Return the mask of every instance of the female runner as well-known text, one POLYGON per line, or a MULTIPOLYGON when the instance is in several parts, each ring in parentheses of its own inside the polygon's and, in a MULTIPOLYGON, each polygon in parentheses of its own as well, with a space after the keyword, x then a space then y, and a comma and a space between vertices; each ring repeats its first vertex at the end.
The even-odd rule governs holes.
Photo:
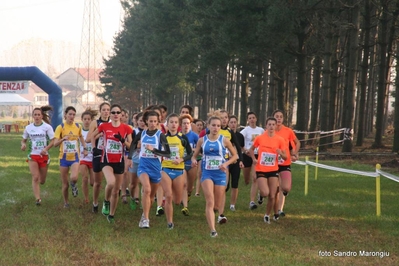
POLYGON ((275 211, 282 217, 286 216, 283 210, 285 201, 285 197, 287 196, 291 189, 292 184, 291 163, 297 161, 300 147, 300 142, 297 138, 293 130, 283 125, 284 119, 283 113, 280 109, 273 112, 273 116, 277 121, 276 131, 275 129, 276 134, 280 136, 286 140, 286 146, 285 148, 288 159, 279 161, 279 189, 276 201, 275 211))
POLYGON ((36 205, 41 205, 40 184, 45 184, 49 162, 49 158, 48 151, 53 145, 54 133, 53 129, 49 123, 49 117, 46 111, 52 110, 52 106, 44 106, 39 108, 34 108, 32 114, 34 122, 28 125, 25 129, 22 137, 21 146, 21 150, 25 152, 27 140, 29 139, 28 159, 29 167, 32 177, 32 185, 33 193, 36 199, 36 205))
MULTIPOLYGON (((275 118, 271 117, 266 120, 266 131, 261 135, 255 138, 253 145, 250 147, 249 152, 253 161, 256 165, 255 167, 257 178, 257 184, 260 191, 260 195, 263 197, 268 197, 268 200, 266 208, 266 213, 264 216, 264 222, 270 224, 270 214, 275 202, 275 196, 277 192, 278 182, 278 159, 280 155, 284 161, 287 157, 285 150, 285 140, 281 137, 275 134, 275 128, 277 122, 275 118), (258 159, 255 157, 254 152, 255 148, 258 148, 258 159)), ((274 213, 274 220, 278 220, 278 213, 274 213)))
MULTIPOLYGON (((130 185, 129 189, 131 193, 130 194, 130 206, 132 210, 135 210, 139 204, 139 188, 138 183, 139 185, 139 180, 137 175, 137 171, 140 159, 139 157, 140 151, 140 144, 139 144, 132 154, 132 166, 128 168, 129 179, 130 181, 130 185)), ((145 124, 143 120, 143 113, 141 112, 137 114, 136 119, 137 127, 133 130, 132 135, 132 139, 134 140, 135 139, 137 134, 138 134, 145 129, 145 124)))
POLYGON ((93 163, 94 180, 93 191, 93 200, 92 213, 98 213, 98 199, 100 191, 102 180, 101 159, 102 151, 104 147, 104 139, 100 134, 98 138, 92 137, 93 133, 97 128, 100 124, 109 122, 110 108, 110 103, 102 102, 99 107, 100 113, 100 118, 91 122, 89 129, 89 132, 86 138, 86 143, 91 143, 92 147, 93 159, 92 163, 93 163))
POLYGON ((114 218, 119 196, 119 189, 123 181, 125 167, 124 156, 124 149, 126 145, 129 148, 132 141, 131 136, 132 130, 130 126, 121 122, 121 118, 122 108, 116 104, 111 105, 111 123, 103 123, 93 132, 93 136, 100 134, 104 137, 104 147, 101 158, 101 168, 107 183, 105 190, 105 199, 103 205, 102 214, 106 216, 109 223, 114 223, 114 218))
MULTIPOLYGON (((124 175, 120 190, 120 193, 123 193, 122 196, 123 203, 126 204, 128 203, 128 198, 130 197, 129 184, 130 179, 129 177, 128 168, 128 164, 126 163, 125 166, 124 175)), ((122 109, 121 118, 121 123, 127 124, 133 131, 133 127, 132 126, 128 124, 128 120, 129 116, 127 111, 124 109, 122 109)), ((129 151, 125 145, 124 155, 124 159, 126 162, 129 152, 129 151)))
MULTIPOLYGON (((237 153, 239 158, 238 162, 241 169, 243 167, 242 158, 242 154, 240 145, 237 140, 236 136, 228 126, 229 116, 228 112, 224 110, 220 110, 221 125, 220 134, 222 135, 230 141, 237 151, 236 153, 237 153)), ((227 218, 226 217, 223 213, 224 213, 225 203, 225 197, 223 197, 222 200, 223 201, 220 208, 219 207, 219 212, 218 223, 222 224, 227 222, 227 218)), ((229 180, 230 173, 230 171, 229 167, 226 171, 226 179, 229 180)), ((230 155, 227 151, 225 155, 226 157, 226 161, 230 156, 230 155)), ((226 181, 226 189, 228 184, 227 181, 226 181)))
MULTIPOLYGON (((230 209, 231 211, 235 211, 235 205, 237 200, 238 194, 238 189, 239 179, 241 171, 241 169, 244 166, 242 162, 235 162, 229 166, 229 173, 227 189, 226 191, 228 190, 230 181, 230 176, 231 178, 231 186, 230 209)), ((238 123, 238 119, 236 116, 232 115, 229 117, 229 121, 228 125, 235 135, 240 148, 243 149, 244 145, 244 139, 243 135, 239 132, 237 130, 238 123)))
MULTIPOLYGON (((80 160, 79 171, 82 177, 82 188, 84 196, 85 203, 89 203, 89 192, 88 185, 90 182, 90 186, 93 186, 94 182, 93 164, 92 163, 93 159, 91 142, 86 144, 88 155, 84 157, 84 151, 83 146, 81 146, 80 155, 80 160)), ((87 108, 81 115, 81 119, 83 123, 82 128, 82 134, 84 139, 86 139, 89 131, 90 124, 94 119, 98 112, 95 110, 91 110, 91 108, 87 108)))
MULTIPOLYGON (((243 151, 243 160, 244 166, 243 173, 246 185, 247 184, 251 183, 250 198, 249 209, 253 210, 257 208, 255 201, 256 194, 258 189, 256 182, 255 163, 254 165, 252 159, 250 156, 248 150, 252 145, 255 138, 260 135, 264 133, 264 129, 256 125, 257 121, 256 113, 252 112, 247 112, 247 122, 248 126, 247 126, 240 132, 244 137, 244 143, 245 145, 243 151)), ((259 198, 258 203, 261 204, 263 203, 263 199, 259 198)), ((257 150, 254 151, 256 159, 258 156, 258 152, 257 150)))
POLYGON ((197 157, 202 149, 203 153, 202 164, 202 170, 201 183, 206 202, 206 207, 205 212, 208 225, 211 231, 211 237, 215 237, 218 235, 215 228, 215 211, 220 211, 223 207, 225 195, 226 181, 226 172, 230 164, 238 160, 237 153, 231 142, 222 135, 220 133, 222 122, 219 117, 211 117, 208 124, 209 132, 208 134, 198 140, 197 146, 191 160, 194 167, 197 165, 197 157), (226 148, 230 151, 230 156, 228 160, 225 159, 226 148))
MULTIPOLYGON (((192 167, 191 160, 185 161, 185 166, 184 168, 186 172, 186 178, 183 196, 183 206, 182 213, 187 216, 189 215, 188 205, 194 185, 194 183, 197 173, 197 167, 192 167)), ((197 134, 192 131, 191 125, 193 121, 192 117, 188 114, 186 114, 179 117, 181 128, 181 133, 187 137, 189 144, 191 149, 195 149, 197 143, 199 138, 197 134)), ((191 159, 191 154, 189 158, 191 159)))
POLYGON ((149 213, 151 205, 161 180, 161 156, 170 157, 170 150, 165 136, 158 128, 160 119, 160 115, 155 111, 151 110, 145 112, 143 116, 147 129, 137 134, 132 144, 128 158, 131 159, 134 151, 137 147, 139 141, 141 142, 139 166, 137 172, 143 190, 142 199, 143 212, 138 227, 146 229, 150 227, 149 222, 149 213))
MULTIPOLYGON (((185 161, 189 161, 191 162, 192 150, 187 136, 177 131, 179 124, 179 116, 176 114, 172 114, 167 117, 168 131, 166 137, 171 153, 171 158, 164 158, 162 162, 162 172, 161 185, 163 189, 165 198, 165 211, 168 229, 174 229, 173 216, 173 208, 172 199, 176 205, 181 203, 183 194, 184 186, 186 182, 184 173, 185 161)), ((188 216, 188 208, 186 213, 182 212, 188 216)))
POLYGON ((62 191, 64 202, 64 207, 69 208, 68 193, 69 186, 68 181, 68 174, 70 170, 70 183, 72 190, 72 194, 75 198, 78 194, 77 182, 79 170, 79 155, 80 151, 79 144, 80 142, 84 150, 83 155, 86 156, 88 155, 86 144, 83 138, 81 126, 77 123, 74 122, 76 110, 73 106, 68 106, 65 110, 65 122, 58 126, 55 131, 55 137, 54 146, 56 147, 60 146, 60 151, 59 155, 60 161, 60 167, 62 186, 62 191))

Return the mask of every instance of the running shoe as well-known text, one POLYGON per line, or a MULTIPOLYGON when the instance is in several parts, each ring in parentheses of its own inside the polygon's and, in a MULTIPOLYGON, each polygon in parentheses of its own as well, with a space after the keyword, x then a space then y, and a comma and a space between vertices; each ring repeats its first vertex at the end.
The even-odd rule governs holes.
POLYGON ((273 220, 277 222, 279 219, 279 215, 278 214, 274 214, 273 219, 273 220))
POLYGON ((133 210, 135 210, 137 206, 136 203, 135 199, 131 198, 130 199, 130 208, 133 210))
POLYGON ((214 230, 212 230, 210 234, 211 237, 214 238, 218 236, 217 232, 214 230))
POLYGON ((164 214, 164 210, 162 206, 158 206, 156 212, 156 216, 160 216, 164 214))
POLYGON ((70 207, 69 203, 64 203, 64 208, 69 208, 70 207))
POLYGON ((78 186, 77 188, 76 183, 70 182, 71 187, 72 189, 72 193, 73 197, 77 197, 78 195, 78 186))
POLYGON ((222 214, 218 216, 218 222, 219 224, 223 224, 227 222, 227 218, 222 214))
POLYGON ((201 195, 199 193, 195 193, 195 196, 198 197, 201 195))
POLYGON ((251 201, 249 205, 249 209, 251 210, 255 210, 257 208, 257 204, 256 206, 255 202, 251 201))
POLYGON ((170 230, 174 229, 174 224, 172 223, 168 223, 167 226, 168 229, 170 230))
POLYGON ((94 213, 98 213, 98 204, 96 205, 93 204, 92 207, 92 212, 94 213))
POLYGON ((181 211, 185 216, 189 216, 189 211, 187 207, 184 207, 181 211))
POLYGON ((230 205, 230 210, 234 212, 236 211, 235 206, 234 205, 230 205))
POLYGON ((284 217, 285 217, 285 213, 283 211, 279 210, 278 212, 279 216, 284 217))
POLYGON ((261 194, 258 193, 258 203, 259 205, 263 204, 263 197, 259 195, 261 194))
POLYGON ((150 225, 149 227, 149 220, 147 219, 143 219, 143 222, 142 220, 140 228, 143 229, 149 229, 150 225))
POLYGON ((145 219, 143 214, 142 213, 141 218, 139 222, 139 228, 142 228, 143 220, 145 219))
POLYGON ((107 221, 112 224, 116 222, 115 221, 114 216, 108 215, 107 217, 107 221))
POLYGON ((40 206, 41 204, 41 199, 37 199, 35 203, 37 205, 35 206, 40 206))
POLYGON ((270 224, 270 219, 269 215, 265 215, 264 218, 264 222, 268 224, 270 224))
POLYGON ((102 210, 102 214, 105 216, 109 215, 110 211, 110 201, 105 201, 104 199, 102 210))

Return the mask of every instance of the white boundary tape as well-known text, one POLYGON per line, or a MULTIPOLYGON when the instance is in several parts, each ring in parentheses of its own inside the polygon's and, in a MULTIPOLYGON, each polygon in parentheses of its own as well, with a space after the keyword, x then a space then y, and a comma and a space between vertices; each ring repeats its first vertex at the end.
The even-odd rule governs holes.
POLYGON ((399 182, 399 177, 383 171, 379 170, 377 170, 377 174, 378 173, 387 178, 396 182, 399 182))
MULTIPOLYGON (((316 163, 309 161, 304 162, 302 161, 297 161, 293 163, 295 163, 301 165, 310 165, 312 166, 340 172, 347 173, 364 176, 375 177, 379 176, 379 173, 377 172, 367 172, 363 171, 353 170, 342 168, 330 166, 322 164, 316 163)), ((393 178, 397 178, 397 179, 399 183, 399 177, 395 177, 393 178)), ((382 175, 381 171, 380 172, 382 175)))

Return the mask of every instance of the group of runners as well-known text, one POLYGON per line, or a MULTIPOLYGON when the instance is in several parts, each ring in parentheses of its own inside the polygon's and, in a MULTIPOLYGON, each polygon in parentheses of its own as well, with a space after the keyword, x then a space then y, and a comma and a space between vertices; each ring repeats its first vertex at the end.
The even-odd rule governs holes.
POLYGON ((128 124, 128 114, 120 105, 103 102, 99 107, 99 111, 88 109, 81 115, 82 125, 75 122, 76 109, 72 106, 67 107, 64 112, 65 121, 53 131, 47 112, 52 108, 48 106, 33 109, 33 122, 25 128, 20 150, 26 150, 29 140, 28 158, 29 168, 32 175, 32 186, 37 205, 41 205, 40 185, 45 183, 49 161, 48 152, 50 148, 59 146, 59 164, 62 186, 62 194, 65 208, 69 208, 69 186, 73 197, 78 196, 79 190, 77 184, 79 173, 82 177, 82 188, 85 202, 89 203, 89 184, 93 187, 92 212, 99 213, 99 198, 103 177, 106 181, 104 197, 101 211, 110 223, 115 223, 115 214, 120 198, 133 209, 142 208, 142 214, 138 224, 140 228, 150 228, 150 208, 156 200, 156 216, 165 214, 168 229, 174 229, 173 212, 174 204, 182 207, 181 212, 185 215, 189 215, 188 204, 195 187, 195 195, 198 196, 201 188, 206 202, 205 213, 211 237, 217 237, 216 223, 222 224, 228 222, 224 212, 227 192, 231 186, 230 211, 236 211, 239 179, 242 168, 245 183, 251 185, 249 209, 256 209, 267 197, 266 212, 263 218, 269 225, 272 213, 275 221, 286 214, 283 210, 285 198, 291 190, 292 182, 290 164, 297 159, 300 143, 291 129, 283 125, 284 119, 282 110, 277 110, 266 121, 265 129, 258 127, 256 114, 252 112, 247 113, 247 126, 240 131, 237 117, 223 110, 218 110, 209 114, 206 122, 193 118, 193 107, 184 104, 180 109, 180 113, 167 115, 167 107, 163 105, 147 107, 143 112, 133 114, 132 119, 133 126, 128 124), (99 112, 99 118, 95 119, 99 112))

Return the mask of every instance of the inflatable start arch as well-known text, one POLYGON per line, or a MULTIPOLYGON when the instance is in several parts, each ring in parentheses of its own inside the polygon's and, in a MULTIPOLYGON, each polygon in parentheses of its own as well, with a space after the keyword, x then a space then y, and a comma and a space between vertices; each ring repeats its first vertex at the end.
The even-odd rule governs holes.
POLYGON ((34 66, 29 67, 0 67, 0 81, 8 81, 29 80, 33 82, 44 91, 49 95, 49 103, 53 108, 53 113, 51 119, 51 124, 54 129, 63 122, 62 97, 62 89, 53 81, 38 68, 34 66))

